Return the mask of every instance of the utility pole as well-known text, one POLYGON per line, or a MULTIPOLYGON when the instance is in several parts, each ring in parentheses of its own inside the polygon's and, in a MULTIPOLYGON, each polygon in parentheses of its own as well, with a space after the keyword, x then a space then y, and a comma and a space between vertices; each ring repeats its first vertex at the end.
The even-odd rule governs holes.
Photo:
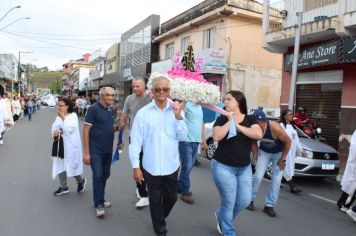
MULTIPOLYGON (((30 51, 19 51, 18 54, 18 81, 20 81, 21 77, 21 54, 25 54, 34 53, 30 51)), ((25 94, 24 81, 23 79, 22 84, 22 96, 26 95, 25 94)), ((19 90, 20 94, 21 94, 21 93, 19 90)))
POLYGON ((292 70, 292 75, 291 79, 290 90, 288 108, 294 112, 294 107, 295 95, 295 91, 297 76, 299 53, 300 43, 301 31, 303 15, 303 12, 297 12, 296 14, 297 18, 296 31, 294 49, 293 61, 292 70))

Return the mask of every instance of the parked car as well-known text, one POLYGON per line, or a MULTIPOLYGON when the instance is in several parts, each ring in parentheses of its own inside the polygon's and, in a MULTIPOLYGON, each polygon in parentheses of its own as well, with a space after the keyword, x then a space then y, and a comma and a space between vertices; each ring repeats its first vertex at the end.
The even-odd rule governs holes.
MULTIPOLYGON (((298 152, 295 162, 295 176, 327 177, 334 177, 338 175, 339 169, 339 165, 338 152, 332 147, 328 145, 317 140, 311 138, 306 135, 299 129, 296 130, 300 139, 301 144, 305 152, 306 156, 304 157, 298 152)), ((219 144, 212 139, 212 130, 214 122, 208 123, 205 124, 205 134, 208 146, 205 157, 209 160, 211 160, 218 145, 219 144)), ((271 177, 271 168, 267 168, 266 177, 271 177)))

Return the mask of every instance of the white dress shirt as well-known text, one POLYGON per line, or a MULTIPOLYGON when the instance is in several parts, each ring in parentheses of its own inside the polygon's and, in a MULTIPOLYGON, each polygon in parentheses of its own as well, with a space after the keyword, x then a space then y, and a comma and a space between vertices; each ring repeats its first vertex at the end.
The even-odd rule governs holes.
POLYGON ((131 162, 133 168, 139 168, 139 154, 143 147, 143 168, 153 176, 163 176, 172 174, 179 168, 180 164, 179 160, 178 143, 186 139, 188 131, 184 120, 177 120, 173 111, 168 101, 166 107, 162 110, 157 107, 155 100, 154 100, 139 110, 134 120, 130 135, 131 143, 129 146, 129 154, 131 162))

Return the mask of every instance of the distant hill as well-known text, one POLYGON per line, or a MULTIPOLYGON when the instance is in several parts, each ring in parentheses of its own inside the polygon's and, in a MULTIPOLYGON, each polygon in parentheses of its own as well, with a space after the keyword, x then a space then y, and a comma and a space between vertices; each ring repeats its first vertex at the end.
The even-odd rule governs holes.
POLYGON ((37 88, 49 88, 53 82, 57 80, 61 80, 63 73, 62 71, 51 71, 47 72, 31 72, 30 78, 31 77, 30 81, 31 87, 31 91, 36 91, 37 88))

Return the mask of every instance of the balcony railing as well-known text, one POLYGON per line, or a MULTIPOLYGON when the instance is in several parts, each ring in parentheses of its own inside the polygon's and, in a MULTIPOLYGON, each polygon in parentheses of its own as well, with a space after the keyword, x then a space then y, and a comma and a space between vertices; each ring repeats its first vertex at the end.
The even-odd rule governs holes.
POLYGON ((285 9, 285 0, 280 0, 282 1, 275 2, 269 5, 269 25, 268 30, 269 32, 281 30, 284 26, 284 19, 287 15, 288 14, 286 10, 285 9))

